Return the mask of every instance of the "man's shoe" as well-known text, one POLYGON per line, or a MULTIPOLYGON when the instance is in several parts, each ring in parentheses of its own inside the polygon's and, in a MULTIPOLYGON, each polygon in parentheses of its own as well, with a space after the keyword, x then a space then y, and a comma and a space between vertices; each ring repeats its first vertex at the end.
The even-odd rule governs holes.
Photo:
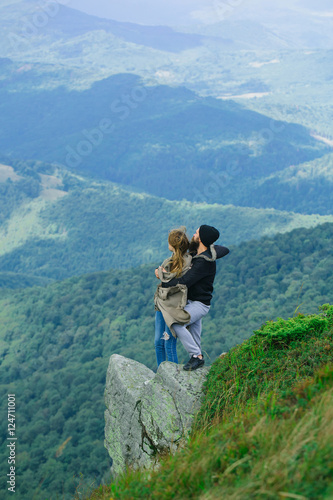
POLYGON ((193 371, 199 368, 204 365, 205 362, 203 358, 201 359, 197 357, 192 356, 188 362, 184 365, 183 369, 186 371, 193 371))

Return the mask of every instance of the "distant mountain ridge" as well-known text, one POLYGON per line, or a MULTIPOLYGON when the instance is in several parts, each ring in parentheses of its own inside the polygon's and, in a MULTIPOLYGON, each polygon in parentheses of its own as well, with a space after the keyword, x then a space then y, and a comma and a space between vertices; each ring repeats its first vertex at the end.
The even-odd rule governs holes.
POLYGON ((228 16, 216 16, 216 22, 198 24, 182 28, 186 32, 204 35, 235 39, 245 49, 270 50, 299 50, 303 49, 316 50, 321 49, 325 50, 333 48, 332 16, 321 15, 317 12, 300 8, 296 9, 290 8, 279 8, 278 2, 274 5, 267 5, 266 12, 255 6, 246 12, 228 16))
MULTIPOLYGON (((65 38, 79 37, 88 33, 101 30, 127 42, 146 46, 158 50, 169 52, 179 52, 200 46, 212 37, 203 35, 180 33, 167 26, 146 26, 132 23, 115 21, 101 18, 90 15, 56 2, 51 2, 44 5, 33 0, 27 2, 19 2, 1 8, 2 16, 11 20, 10 28, 5 31, 4 35, 9 37, 13 43, 19 43, 21 38, 33 39, 33 35, 42 35, 55 38, 65 38), (17 17, 18 10, 22 16, 17 17)), ((219 36, 215 41, 222 42, 219 36)), ((225 40, 226 43, 231 43, 231 40, 225 40)))
POLYGON ((47 14, 38 1, 34 0, 29 2, 8 2, 0 7, 0 26, 2 34, 0 41, 0 54, 13 60, 15 64, 2 75, 0 69, 0 85, 12 90, 26 88, 53 89, 61 86, 71 89, 88 89, 95 82, 119 73, 134 73, 140 76, 146 84, 183 85, 201 94, 227 98, 240 97, 244 105, 284 120, 298 122, 333 138, 331 103, 330 71, 332 55, 329 49, 333 43, 331 18, 308 13, 301 9, 297 11, 268 8, 266 15, 260 18, 251 9, 230 7, 234 14, 224 19, 218 5, 213 6, 215 24, 176 29, 136 26, 101 19, 64 7, 52 2, 47 5, 58 5, 59 12, 47 14), (244 20, 240 13, 248 11, 244 20))
POLYGON ((319 158, 332 151, 332 147, 316 139, 309 130, 299 125, 271 119, 233 102, 201 97, 186 88, 161 85, 147 86, 136 75, 122 74, 95 83, 91 88, 81 92, 58 88, 51 91, 27 90, 12 92, 0 89, 0 151, 17 159, 32 159, 61 164, 75 172, 137 188, 156 195, 171 199, 185 199, 213 203, 243 205, 244 196, 248 200, 245 205, 251 205, 252 182, 289 167, 319 158))

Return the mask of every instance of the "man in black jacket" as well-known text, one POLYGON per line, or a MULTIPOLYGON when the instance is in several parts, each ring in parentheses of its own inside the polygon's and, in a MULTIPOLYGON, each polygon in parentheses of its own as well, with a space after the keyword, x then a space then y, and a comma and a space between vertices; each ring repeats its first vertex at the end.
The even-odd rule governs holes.
POLYGON ((197 230, 192 239, 190 250, 193 256, 191 269, 181 278, 175 278, 161 286, 168 287, 180 284, 186 285, 188 289, 188 300, 185 310, 189 312, 191 319, 190 323, 184 326, 176 323, 172 325, 177 336, 180 340, 191 357, 187 364, 184 365, 184 370, 195 370, 204 365, 204 360, 201 351, 201 340, 202 318, 209 312, 213 289, 213 284, 216 272, 216 259, 222 258, 229 253, 229 249, 219 245, 213 245, 220 235, 218 230, 212 226, 202 225, 197 230))

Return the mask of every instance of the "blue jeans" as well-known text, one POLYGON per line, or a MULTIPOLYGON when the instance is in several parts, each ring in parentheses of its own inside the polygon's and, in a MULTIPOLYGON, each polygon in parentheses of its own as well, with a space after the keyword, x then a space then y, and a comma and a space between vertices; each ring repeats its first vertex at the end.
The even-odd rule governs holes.
POLYGON ((167 326, 165 322, 162 314, 160 311, 156 311, 155 322, 155 349, 158 367, 162 362, 167 360, 171 362, 178 363, 177 350, 177 340, 172 334, 167 326), (169 335, 169 339, 167 340, 163 337, 165 332, 169 335))

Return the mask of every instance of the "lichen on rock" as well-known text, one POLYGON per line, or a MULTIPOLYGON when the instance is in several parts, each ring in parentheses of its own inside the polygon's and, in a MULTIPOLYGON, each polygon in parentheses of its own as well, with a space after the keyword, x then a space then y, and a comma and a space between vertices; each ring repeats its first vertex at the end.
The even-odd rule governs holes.
POLYGON ((208 368, 204 367, 192 372, 183 371, 183 366, 168 362, 163 362, 159 367, 156 374, 151 370, 139 362, 114 354, 110 358, 106 381, 105 398, 106 409, 105 414, 105 446, 113 462, 111 471, 115 476, 125 470, 126 466, 150 468, 158 467, 158 456, 164 453, 174 453, 179 447, 190 430, 194 416, 201 404, 202 386, 208 372, 208 368))

